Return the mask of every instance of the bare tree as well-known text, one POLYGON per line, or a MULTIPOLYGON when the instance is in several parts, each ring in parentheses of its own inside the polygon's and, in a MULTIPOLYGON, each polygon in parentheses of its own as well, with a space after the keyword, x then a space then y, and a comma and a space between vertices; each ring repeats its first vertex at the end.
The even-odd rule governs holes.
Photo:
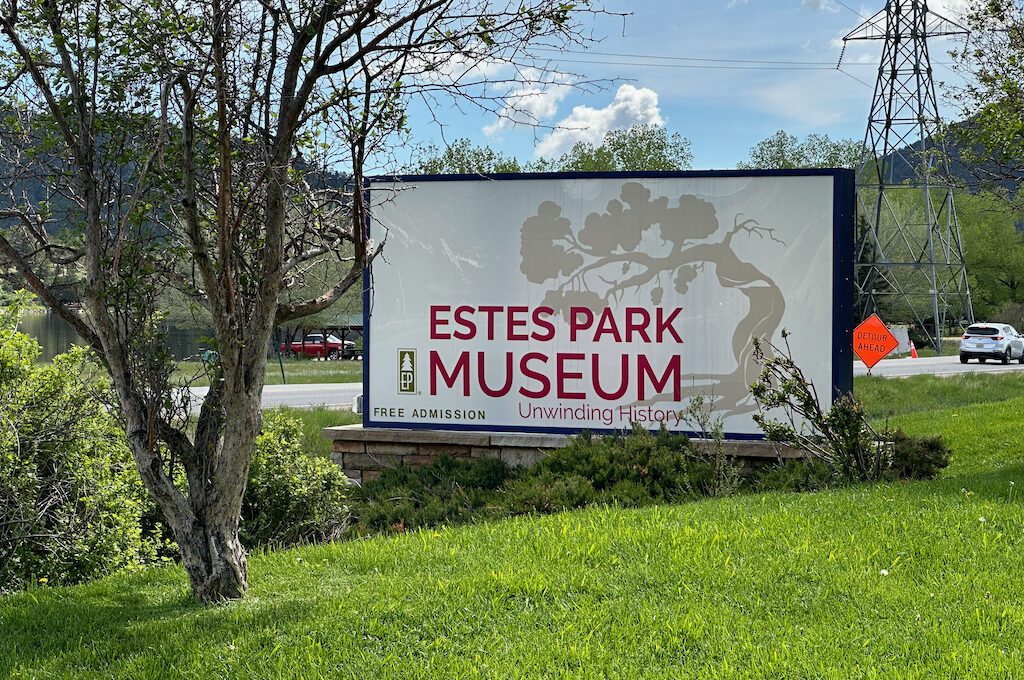
POLYGON ((241 597, 247 589, 246 556, 238 537, 239 512, 256 435, 269 339, 275 326, 325 309, 356 283, 382 245, 367 242, 363 175, 407 129, 406 109, 415 96, 429 108, 451 97, 501 113, 514 106, 492 74, 513 82, 523 70, 555 76, 529 54, 531 45, 558 46, 581 39, 576 4, 555 0, 224 0, 149 2, 122 0, 0 0, 0 71, 5 105, 0 110, 0 190, 0 253, 41 298, 88 342, 109 371, 130 447, 142 478, 172 528, 196 598, 205 602, 241 597), (220 355, 192 431, 187 427, 191 407, 172 379, 173 361, 163 342, 158 301, 170 289, 189 297, 208 312, 220 355), (70 309, 49 271, 78 271, 85 316, 70 309), (325 169, 342 173, 345 182, 327 182, 325 169), (320 289, 309 294, 314 273, 323 279, 320 289), (175 482, 175 467, 184 470, 185 484, 175 482), (308 296, 289 294, 294 283, 308 296))

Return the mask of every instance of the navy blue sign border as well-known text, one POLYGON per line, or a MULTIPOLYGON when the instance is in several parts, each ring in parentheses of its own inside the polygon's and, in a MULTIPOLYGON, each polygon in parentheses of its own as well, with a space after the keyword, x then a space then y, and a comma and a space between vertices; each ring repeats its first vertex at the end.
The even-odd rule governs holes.
MULTIPOLYGON (((456 181, 603 179, 658 179, 681 178, 703 179, 737 177, 831 177, 833 181, 833 275, 832 308, 833 315, 832 380, 832 398, 853 392, 852 335, 853 331, 854 273, 855 184, 854 171, 846 169, 790 169, 786 170, 726 170, 692 171, 534 173, 459 174, 455 175, 399 175, 371 177, 364 180, 364 203, 368 207, 365 225, 367 239, 371 236, 370 198, 373 183, 412 183, 456 181)), ((371 341, 372 265, 363 271, 363 427, 416 430, 473 431, 548 434, 574 434, 585 430, 597 433, 621 432, 621 429, 507 426, 373 420, 369 370, 371 341)), ((764 440, 764 434, 740 433, 724 433, 726 440, 764 440)), ((683 431, 689 436, 696 437, 699 433, 683 431)))

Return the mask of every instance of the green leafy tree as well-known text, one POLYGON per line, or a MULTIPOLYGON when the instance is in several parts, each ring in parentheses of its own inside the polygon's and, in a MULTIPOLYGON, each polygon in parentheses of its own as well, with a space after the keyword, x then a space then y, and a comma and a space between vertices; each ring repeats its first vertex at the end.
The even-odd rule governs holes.
POLYGON ((467 75, 480 63, 536 68, 544 79, 544 60, 530 58, 531 44, 568 45, 580 36, 579 15, 587 6, 555 0, 363 0, 266 3, 262 0, 124 3, 119 0, 0 0, 0 87, 7 105, 0 119, 0 195, 0 254, 46 305, 75 328, 109 371, 130 450, 143 482, 171 527, 195 596, 205 603, 244 596, 248 582, 246 552, 239 538, 240 510, 261 417, 260 407, 270 338, 275 327, 325 310, 361 280, 363 271, 385 242, 369 243, 363 180, 368 164, 384 158, 407 131, 406 105, 412 97, 439 105, 451 95, 496 111, 509 102, 490 98, 479 75, 467 75), (220 359, 209 368, 211 388, 198 406, 173 379, 173 361, 164 338, 158 301, 166 288, 174 288, 208 312, 220 359), (79 316, 40 272, 50 265, 73 269, 87 314, 79 316), (302 296, 288 293, 321 263, 334 269, 325 287, 302 296), (349 179, 342 188, 325 181, 329 168, 349 179), (46 189, 40 196, 21 190, 28 179, 46 189), (184 468, 184 490, 174 483, 184 468))
POLYGON ((823 134, 811 134, 802 140, 781 129, 771 136, 759 142, 751 148, 749 160, 738 164, 739 169, 784 169, 825 167, 846 168, 856 168, 860 155, 861 143, 851 139, 834 140, 823 134))
POLYGON ((599 145, 578 141, 571 149, 555 159, 542 158, 531 162, 522 162, 485 146, 474 146, 470 140, 463 138, 457 140, 442 150, 435 146, 428 147, 423 158, 411 168, 411 172, 429 174, 476 174, 526 172, 646 171, 689 169, 692 165, 691 142, 677 133, 671 133, 663 127, 654 125, 639 125, 626 129, 609 131, 599 145))
POLYGON ((962 160, 982 186, 999 187, 1006 190, 1003 196, 1020 207, 1024 202, 1019 189, 1024 173, 1024 4, 1019 0, 974 0, 965 19, 971 31, 971 40, 965 48, 952 53, 957 60, 957 69, 969 79, 966 85, 949 92, 960 107, 965 121, 948 129, 948 133, 960 144, 962 160))
POLYGON ((996 194, 984 192, 975 195, 965 194, 957 198, 957 204, 966 263, 969 274, 972 294, 976 316, 980 319, 989 319, 1008 303, 1024 303, 1024 233, 1020 230, 1024 223, 1024 216, 1015 212, 996 194))
POLYGON ((471 174, 516 173, 523 170, 518 160, 485 146, 474 146, 468 138, 459 138, 443 149, 431 144, 423 151, 423 158, 410 169, 417 174, 471 174))
POLYGON ((647 124, 608 132, 600 145, 578 141, 572 148, 557 159, 549 160, 541 159, 531 165, 531 169, 538 171, 655 171, 683 170, 691 168, 693 159, 690 141, 676 133, 671 133, 662 126, 647 124))

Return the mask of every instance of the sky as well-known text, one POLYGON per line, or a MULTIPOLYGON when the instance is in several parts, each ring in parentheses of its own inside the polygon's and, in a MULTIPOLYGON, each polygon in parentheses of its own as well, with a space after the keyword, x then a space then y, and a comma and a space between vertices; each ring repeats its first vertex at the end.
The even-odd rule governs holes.
MULTIPOLYGON (((518 100, 538 125, 517 124, 495 115, 465 107, 441 106, 430 114, 413 109, 411 118, 417 141, 438 143, 462 137, 524 160, 558 156, 579 140, 599 142, 607 131, 644 123, 659 124, 691 141, 695 169, 728 169, 749 158, 750 147, 781 129, 800 137, 821 132, 835 138, 863 139, 881 51, 881 41, 851 41, 845 51, 842 71, 835 68, 843 47, 842 37, 885 6, 885 0, 603 0, 603 7, 611 11, 631 13, 626 19, 605 17, 584 24, 600 41, 568 52, 543 52, 561 72, 572 73, 545 85, 527 82, 505 86, 523 95, 518 100), (441 128, 429 120, 437 117, 441 128)), ((950 68, 949 50, 963 45, 963 38, 933 38, 928 42, 936 80, 954 88, 961 80, 950 68)), ((928 8, 952 19, 961 16, 969 0, 930 0, 928 8)), ((955 110, 940 100, 940 108, 944 117, 955 119, 955 110)))

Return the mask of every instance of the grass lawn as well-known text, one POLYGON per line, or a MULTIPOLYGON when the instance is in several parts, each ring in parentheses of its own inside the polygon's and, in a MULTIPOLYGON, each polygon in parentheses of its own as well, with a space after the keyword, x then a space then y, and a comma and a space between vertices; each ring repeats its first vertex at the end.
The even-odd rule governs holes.
MULTIPOLYGON (((954 338, 943 338, 941 356, 957 355, 959 352, 959 347, 960 337, 954 338)), ((932 357, 941 355, 934 348, 935 347, 917 347, 919 356, 924 357, 932 357)))
MULTIPOLYGON (((362 381, 363 360, 320 361, 309 359, 283 359, 283 365, 287 384, 341 383, 362 381)), ((190 379, 195 378, 194 386, 204 386, 209 384, 209 379, 201 362, 195 361, 183 361, 178 363, 174 377, 190 379)), ((272 357, 267 366, 266 373, 266 385, 282 385, 281 366, 276 357, 272 357)))
POLYGON ((875 419, 889 418, 899 414, 912 413, 975 404, 997 402, 1024 395, 1024 373, 1010 372, 1001 374, 970 373, 945 378, 923 375, 897 379, 891 379, 875 376, 857 376, 854 380, 854 395, 864 403, 868 417, 875 419))
POLYGON ((332 443, 321 435, 324 428, 354 424, 362 422, 362 416, 350 410, 332 408, 321 405, 309 408, 278 407, 268 411, 282 413, 300 420, 302 424, 302 450, 311 455, 326 456, 330 455, 332 443))
POLYGON ((891 420, 913 434, 944 433, 955 450, 954 464, 936 481, 859 487, 822 493, 753 495, 636 510, 606 508, 257 555, 251 559, 251 594, 244 602, 206 609, 190 603, 185 577, 178 568, 154 569, 67 589, 40 589, 0 599, 0 676, 97 678, 182 677, 336 678, 687 677, 1018 677, 1024 675, 1024 609, 1020 605, 1020 575, 1024 570, 1024 511, 1014 487, 1024 485, 1022 398, 906 413, 891 420))

